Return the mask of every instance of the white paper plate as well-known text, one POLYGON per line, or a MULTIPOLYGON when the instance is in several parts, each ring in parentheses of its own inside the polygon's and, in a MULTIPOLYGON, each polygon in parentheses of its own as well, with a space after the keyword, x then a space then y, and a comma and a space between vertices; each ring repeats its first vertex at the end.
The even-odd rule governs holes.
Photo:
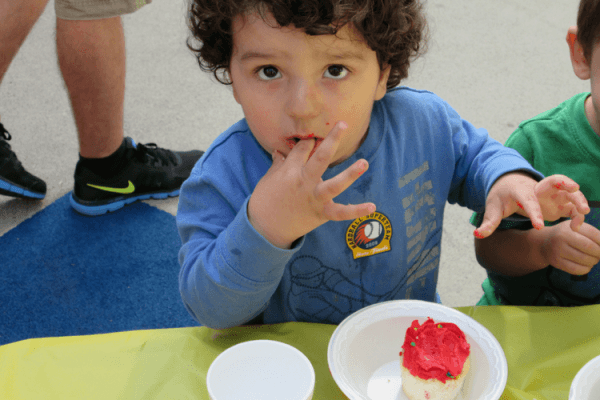
POLYGON ((380 303, 363 308, 343 320, 331 337, 328 348, 328 362, 333 378, 344 394, 352 400, 408 400, 401 388, 400 353, 407 329, 416 318, 422 325, 430 316, 436 322, 453 322, 465 333, 471 352, 471 366, 457 400, 498 400, 502 394, 506 385, 508 370, 506 358, 498 341, 487 329, 470 317, 456 310, 436 303, 414 300, 397 300, 380 303))
POLYGON ((599 398, 600 394, 600 356, 597 356, 584 365, 584 367, 578 372, 573 381, 570 388, 569 400, 595 400, 599 398))

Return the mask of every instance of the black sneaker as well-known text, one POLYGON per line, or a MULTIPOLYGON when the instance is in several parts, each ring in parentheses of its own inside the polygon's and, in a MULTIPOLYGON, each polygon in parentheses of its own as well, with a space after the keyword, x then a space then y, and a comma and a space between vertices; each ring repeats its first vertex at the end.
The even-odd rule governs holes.
POLYGON ((112 177, 107 179, 99 176, 78 162, 75 172, 75 184, 70 199, 71 206, 78 212, 85 215, 93 216, 100 215, 120 209, 125 205, 140 200, 152 198, 157 199, 178 196, 180 186, 189 176, 194 165, 204 153, 198 150, 183 152, 175 152, 157 147, 155 143, 145 144, 137 144, 130 138, 126 138, 126 156, 128 160, 122 169, 112 177))
POLYGON ((46 192, 46 185, 44 181, 31 174, 24 169, 9 145, 7 141, 11 140, 11 136, 0 122, 0 194, 8 196, 35 199, 44 199, 46 192))

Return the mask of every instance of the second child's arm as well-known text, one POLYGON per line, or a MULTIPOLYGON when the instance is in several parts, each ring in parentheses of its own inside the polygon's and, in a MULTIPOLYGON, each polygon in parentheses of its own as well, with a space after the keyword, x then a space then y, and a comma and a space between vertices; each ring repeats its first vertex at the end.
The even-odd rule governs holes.
POLYGON ((568 220, 540 230, 535 229, 523 230, 512 229, 495 231, 492 235, 484 239, 475 239, 475 249, 478 262, 485 268, 494 272, 507 276, 522 276, 545 268, 550 265, 573 275, 585 275, 600 261, 600 231, 589 224, 580 223, 584 216, 580 214, 573 220, 568 220), (572 228, 581 225, 576 232, 572 228))

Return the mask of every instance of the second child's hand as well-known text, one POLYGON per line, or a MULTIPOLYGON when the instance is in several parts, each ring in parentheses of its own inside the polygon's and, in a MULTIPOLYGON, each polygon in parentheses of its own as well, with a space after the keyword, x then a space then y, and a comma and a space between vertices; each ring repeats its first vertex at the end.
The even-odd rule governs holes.
POLYGON ((276 150, 273 155, 273 164, 257 185, 248 203, 248 218, 253 227, 274 246, 281 248, 290 248, 293 242, 323 224, 331 220, 336 221, 355 219, 369 214, 375 211, 375 206, 372 202, 355 205, 344 205, 336 203, 332 200, 344 191, 368 169, 368 162, 363 159, 356 161, 353 165, 327 181, 323 181, 322 176, 332 162, 347 125, 340 120, 310 157, 316 140, 300 140, 285 157, 276 150))
MULTIPOLYGON (((567 220, 553 226, 544 228, 548 232, 544 235, 544 239, 541 243, 541 252, 546 258, 545 263, 570 274, 573 277, 581 277, 586 276, 589 272, 600 260, 600 230, 591 225, 584 223, 575 232, 571 226, 571 221, 567 220)), ((581 214, 575 218, 583 217, 581 214)))

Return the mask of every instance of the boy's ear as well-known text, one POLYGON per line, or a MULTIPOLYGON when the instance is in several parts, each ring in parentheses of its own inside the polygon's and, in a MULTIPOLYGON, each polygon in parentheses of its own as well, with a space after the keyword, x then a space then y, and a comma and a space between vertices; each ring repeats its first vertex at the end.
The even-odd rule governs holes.
POLYGON ((577 26, 573 26, 569 28, 567 35, 566 40, 569 46, 570 52, 570 56, 574 72, 576 76, 583 80, 590 79, 591 75, 590 67, 584 55, 583 49, 580 43, 577 38, 577 26))
POLYGON ((380 74, 380 78, 378 83, 376 92, 375 97, 375 101, 379 100, 384 97, 387 91, 387 82, 390 74, 391 68, 390 64, 389 65, 382 70, 381 70, 380 74))
MULTIPOLYGON (((237 94, 236 88, 232 81, 231 86, 234 98, 238 104, 241 104, 237 94)), ((230 75, 229 76, 230 78, 230 75)))

